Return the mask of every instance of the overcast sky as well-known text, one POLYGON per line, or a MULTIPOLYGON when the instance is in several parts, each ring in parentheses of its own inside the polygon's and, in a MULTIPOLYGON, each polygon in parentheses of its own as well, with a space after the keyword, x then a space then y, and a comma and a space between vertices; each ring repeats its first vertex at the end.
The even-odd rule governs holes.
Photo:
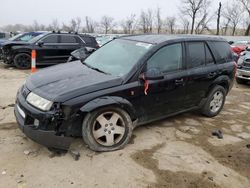
MULTIPOLYGON (((57 19, 60 23, 63 22, 67 23, 71 18, 89 16, 98 22, 102 16, 106 15, 114 17, 116 21, 121 20, 125 18, 129 15, 133 13, 139 15, 141 10, 145 10, 149 8, 154 9, 160 6, 162 13, 162 17, 170 16, 178 14, 178 7, 181 7, 181 0, 0 0, 0 27, 9 24, 32 24, 35 19, 41 24, 49 24, 53 19, 57 19)), ((212 0, 212 8, 214 12, 217 8, 219 0, 212 0)), ((222 2, 226 2, 226 0, 221 0, 222 2)))

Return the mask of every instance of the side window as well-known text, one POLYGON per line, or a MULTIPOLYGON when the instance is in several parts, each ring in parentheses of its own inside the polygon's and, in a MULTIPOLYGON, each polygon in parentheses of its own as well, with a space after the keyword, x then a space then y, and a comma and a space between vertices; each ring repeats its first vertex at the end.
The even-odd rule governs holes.
POLYGON ((61 36, 61 43, 77 43, 77 42, 74 36, 62 35, 61 36))
POLYGON ((83 37, 83 40, 87 43, 91 43, 91 39, 88 37, 83 37))
POLYGON ((207 45, 205 45, 205 49, 206 59, 206 64, 214 64, 214 62, 215 64, 214 59, 212 55, 210 50, 207 45))
POLYGON ((216 61, 218 64, 225 63, 232 60, 232 52, 230 46, 227 42, 213 42, 214 49, 212 50, 215 50, 217 52, 216 61))
POLYGON ((187 68, 191 68, 198 67, 204 65, 205 65, 205 44, 202 42, 188 42, 187 44, 188 60, 187 64, 187 68))
POLYGON ((41 40, 45 43, 58 43, 58 35, 50 35, 48 36, 41 40))
POLYGON ((159 69, 163 72, 166 72, 178 70, 182 68, 182 47, 181 43, 177 43, 175 44, 167 45, 159 50, 148 60, 147 65, 147 69, 155 68, 159 69))

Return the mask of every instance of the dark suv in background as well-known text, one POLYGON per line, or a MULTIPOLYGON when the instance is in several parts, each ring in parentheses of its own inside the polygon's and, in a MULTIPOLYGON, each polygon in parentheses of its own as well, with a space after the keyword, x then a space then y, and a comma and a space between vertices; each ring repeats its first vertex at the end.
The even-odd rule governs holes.
POLYGON ((8 43, 2 46, 2 56, 4 63, 14 65, 18 68, 23 69, 29 68, 31 65, 31 51, 32 49, 36 50, 37 55, 36 60, 37 65, 43 65, 63 63, 66 62, 69 57, 71 52, 79 48, 84 47, 89 47, 96 48, 98 47, 97 43, 93 37, 88 35, 72 33, 46 32, 26 42, 18 42, 20 41, 8 43))
POLYGON ((222 109, 227 95, 233 85, 236 67, 229 44, 224 39, 213 37, 191 36, 139 35, 137 36, 128 36, 115 39, 97 50, 84 60, 64 64, 41 70, 29 77, 24 85, 19 89, 15 106, 15 115, 21 130, 29 137, 39 143, 51 148, 60 148, 67 149, 73 137, 80 136, 91 149, 97 151, 110 151, 120 149, 128 143, 136 126, 192 110, 200 110, 205 116, 212 117, 217 115, 222 109))

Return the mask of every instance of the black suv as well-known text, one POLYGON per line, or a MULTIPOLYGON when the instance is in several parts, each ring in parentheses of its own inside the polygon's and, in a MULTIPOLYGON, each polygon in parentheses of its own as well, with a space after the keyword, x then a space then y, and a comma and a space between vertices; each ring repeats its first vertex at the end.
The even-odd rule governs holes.
POLYGON ((229 44, 222 38, 194 36, 139 35, 122 37, 114 40, 100 48, 84 60, 55 66, 44 69, 29 77, 24 85, 19 89, 15 106, 15 115, 21 130, 31 139, 50 148, 56 148, 67 149, 73 137, 80 136, 91 149, 97 151, 110 151, 122 148, 129 142, 133 130, 136 126, 164 118, 187 111, 199 109, 205 116, 212 117, 217 115, 223 107, 227 95, 233 84, 236 67, 229 44))
POLYGON ((62 63, 66 62, 69 57, 71 52, 79 48, 83 47, 87 47, 98 48, 98 44, 95 39, 95 38, 89 35, 82 34, 66 33, 46 32, 34 38, 27 42, 23 42, 15 41, 9 42, 2 47, 3 59, 4 63, 8 64, 12 64, 19 68, 23 69, 30 68, 31 64, 31 51, 32 49, 36 50, 37 57, 36 61, 37 65, 42 65, 62 63))

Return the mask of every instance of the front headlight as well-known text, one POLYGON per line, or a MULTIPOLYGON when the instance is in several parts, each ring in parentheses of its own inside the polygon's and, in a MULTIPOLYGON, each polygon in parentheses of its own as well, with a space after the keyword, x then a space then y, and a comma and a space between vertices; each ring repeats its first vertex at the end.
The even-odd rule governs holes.
POLYGON ((51 108, 53 104, 53 102, 43 98, 39 96, 32 92, 27 96, 27 99, 26 99, 28 103, 44 111, 49 111, 51 108))

